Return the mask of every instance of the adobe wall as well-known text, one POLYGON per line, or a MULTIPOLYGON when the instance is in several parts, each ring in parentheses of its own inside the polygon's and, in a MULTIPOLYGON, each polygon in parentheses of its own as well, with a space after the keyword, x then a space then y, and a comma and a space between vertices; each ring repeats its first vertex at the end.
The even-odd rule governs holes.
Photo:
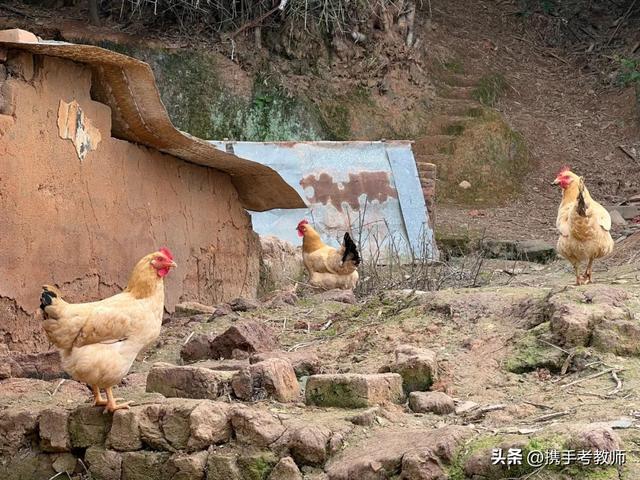
POLYGON ((48 343, 35 313, 38 307, 41 284, 50 283, 58 285, 72 302, 95 300, 111 295, 123 287, 134 264, 144 255, 164 245, 172 249, 179 268, 166 279, 167 308, 171 311, 176 303, 189 299, 210 304, 240 296, 255 296, 258 280, 258 241, 251 228, 249 215, 243 210, 227 174, 186 162, 150 149, 111 137, 111 114, 109 106, 90 100, 91 72, 86 66, 65 60, 9 51, 5 62, 0 65, 0 249, 0 350, 37 351, 48 350, 48 343))

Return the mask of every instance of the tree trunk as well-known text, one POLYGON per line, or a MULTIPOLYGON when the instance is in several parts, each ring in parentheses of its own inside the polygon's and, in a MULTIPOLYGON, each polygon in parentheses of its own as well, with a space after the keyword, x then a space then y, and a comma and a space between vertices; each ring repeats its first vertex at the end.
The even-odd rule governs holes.
POLYGON ((99 0, 88 0, 89 4, 89 13, 90 23, 93 25, 98 25, 100 24, 100 20, 98 10, 98 4, 99 0))

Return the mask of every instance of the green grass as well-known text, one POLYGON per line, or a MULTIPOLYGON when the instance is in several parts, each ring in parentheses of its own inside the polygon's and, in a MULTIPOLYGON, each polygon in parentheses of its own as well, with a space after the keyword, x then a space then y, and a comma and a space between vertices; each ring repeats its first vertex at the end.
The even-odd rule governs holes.
POLYGON ((484 105, 491 107, 495 106, 498 100, 506 90, 508 86, 508 84, 504 76, 499 73, 488 75, 481 78, 477 86, 472 93, 472 97, 484 105))
POLYGON ((445 126, 443 129, 443 134, 448 135, 455 136, 459 136, 463 134, 465 129, 465 125, 461 123, 456 123, 445 126))
POLYGON ((450 59, 444 62, 443 63, 443 67, 447 70, 454 73, 459 74, 465 73, 464 72, 464 67, 461 61, 457 59, 450 59))

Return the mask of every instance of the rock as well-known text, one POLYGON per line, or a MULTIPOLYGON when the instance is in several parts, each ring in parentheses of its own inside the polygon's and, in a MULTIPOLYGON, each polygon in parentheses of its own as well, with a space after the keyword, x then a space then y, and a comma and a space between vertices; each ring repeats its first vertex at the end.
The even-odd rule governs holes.
POLYGON ((303 480, 303 477, 298 467, 294 461, 291 457, 282 457, 272 471, 267 480, 303 480))
POLYGON ((120 480, 122 468, 122 454, 99 447, 91 447, 86 450, 84 459, 87 464, 93 480, 120 480))
POLYGON ((330 301, 343 303, 350 304, 355 304, 357 300, 352 290, 333 289, 327 291, 321 292, 313 295, 312 298, 313 298, 320 303, 330 301))
POLYGON ((624 226, 628 223, 627 222, 620 212, 617 210, 612 210, 608 213, 610 213, 611 223, 614 226, 624 226))
POLYGON ((402 459, 401 480, 448 480, 449 476, 446 474, 438 457, 429 450, 415 451, 406 453, 402 459))
POLYGON ((192 364, 192 366, 210 369, 210 370, 229 371, 234 373, 243 369, 249 366, 249 362, 248 359, 243 360, 231 359, 225 359, 221 360, 208 360, 192 364))
POLYGON ((230 301, 229 304, 230 307, 233 312, 244 312, 253 310, 257 309, 259 305, 258 302, 243 297, 239 297, 230 301))
POLYGON ((427 391, 437 379, 437 358, 435 352, 409 345, 400 345, 395 350, 395 363, 390 366, 390 371, 401 375, 403 384, 403 388, 406 394, 415 391, 427 391))
POLYGON ((203 449, 211 445, 228 442, 231 438, 232 434, 232 430, 230 414, 230 408, 227 404, 220 402, 203 402, 194 408, 190 416, 190 436, 187 445, 187 450, 194 451, 203 449))
POLYGON ((184 302, 175 305, 175 316, 182 317, 194 315, 209 314, 213 314, 216 310, 214 307, 201 304, 197 302, 184 302))
POLYGON ((469 181, 465 180, 464 180, 460 182, 458 186, 464 190, 466 190, 472 187, 471 183, 469 181))
POLYGON ((208 321, 211 322, 218 318, 229 315, 234 312, 228 304, 223 304, 215 307, 215 308, 208 321))
POLYGON ((621 449, 621 440, 617 433, 609 426, 597 423, 578 427, 567 442, 568 448, 576 450, 605 451, 613 451, 621 449))
POLYGON ((16 378, 32 378, 45 380, 49 380, 57 378, 69 378, 62 368, 59 352, 56 350, 43 353, 32 354, 20 353, 13 353, 5 355, 0 355, 0 363, 3 367, 0 373, 0 379, 13 377, 16 378))
POLYGON ((205 472, 207 465, 208 455, 208 451, 204 451, 192 454, 176 453, 170 457, 166 464, 166 470, 169 474, 168 477, 171 480, 204 480, 205 476, 205 472))
POLYGON ((320 369, 320 361, 316 354, 304 350, 291 352, 281 351, 277 351, 258 353, 253 354, 249 359, 250 363, 257 363, 272 358, 280 358, 289 361, 293 368, 297 377, 309 376, 318 373, 320 369))
POLYGON ((469 412, 477 408, 478 406, 479 405, 475 402, 471 401, 464 401, 459 404, 455 409, 455 414, 460 415, 469 412))
POLYGON ((327 428, 315 425, 311 425, 295 429, 291 434, 288 440, 288 446, 292 456, 298 464, 315 466, 322 465, 327 459, 327 448, 331 435, 331 431, 327 428))
POLYGON ((545 264, 557 259, 557 254, 554 246, 539 240, 527 240, 525 241, 520 241, 516 243, 516 258, 513 260, 520 260, 545 264))
POLYGON ((0 461, 0 477, 3 480, 48 480, 56 476, 56 472, 52 466, 53 456, 26 450, 18 455, 7 457, 2 457, 0 461))
POLYGON ((122 451, 131 451, 140 450, 143 445, 140 435, 139 422, 139 409, 131 409, 127 410, 119 410, 114 413, 111 428, 107 438, 107 446, 113 450, 122 451))
POLYGON ((123 378, 121 382, 121 386, 134 387, 145 387, 147 380, 147 372, 140 372, 134 373, 129 374, 123 378))
POLYGON ((209 454, 207 468, 207 480, 243 480, 236 461, 236 455, 232 453, 220 453, 212 450, 209 454))
POLYGON ((147 480, 151 479, 158 480, 169 480, 170 477, 166 467, 170 454, 163 452, 142 451, 138 452, 129 452, 122 455, 122 478, 128 480, 147 480))
MULTIPOLYGON (((458 426, 449 426, 435 429, 386 429, 344 450, 328 462, 325 468, 329 480, 375 480, 389 478, 401 471, 405 455, 414 453, 429 452, 443 462, 450 462, 454 456, 455 452, 467 438, 474 434, 470 428, 458 426)), ((406 466, 409 472, 421 466, 424 472, 428 467, 430 461, 426 459, 416 458, 410 455, 406 466)), ((402 473, 402 478, 409 480, 414 478, 402 473)))
POLYGON ((232 373, 193 366, 177 366, 164 363, 155 363, 149 372, 147 379, 146 391, 159 393, 167 397, 203 399, 215 399, 228 394, 231 390, 231 383, 232 373))
POLYGON ((223 333, 215 337, 208 335, 196 335, 181 349, 181 357, 186 361, 195 361, 205 359, 233 358, 234 349, 249 353, 265 352, 277 349, 274 333, 264 324, 253 321, 245 321, 233 325, 223 333))
POLYGON ((366 410, 354 416, 349 419, 353 424, 361 426, 369 426, 373 425, 379 415, 381 411, 379 407, 374 407, 366 410))
POLYGON ((231 438, 230 416, 229 405, 221 402, 186 400, 188 399, 176 399, 160 404, 154 404, 146 405, 132 409, 138 417, 138 422, 141 441, 146 445, 157 450, 164 450, 172 452, 179 450, 194 451, 203 449, 214 443, 222 443, 227 441, 231 438))
POLYGON ((237 441, 241 443, 263 447, 268 446, 281 437, 286 429, 278 419, 269 413, 264 411, 241 406, 234 409, 231 414, 231 420, 237 441))
POLYGON ((290 305, 295 305, 298 300, 298 296, 292 291, 277 291, 279 292, 274 292, 262 300, 264 305, 269 308, 275 308, 282 307, 290 305))
POLYGON ((71 444, 69 433, 69 412, 63 409, 49 409, 42 412, 40 416, 39 425, 40 444, 43 451, 48 452, 70 452, 71 444))
POLYGON ((306 400, 307 404, 328 407, 359 408, 390 403, 401 403, 404 398, 402 387, 402 378, 397 373, 367 375, 355 374, 331 374, 310 376, 307 381, 305 389, 306 400))
POLYGON ((414 412, 423 413, 431 412, 438 414, 446 414, 453 413, 455 409, 454 400, 443 392, 412 392, 409 396, 409 406, 414 412))
POLYGON ((300 388, 293 368, 288 361, 280 358, 271 358, 251 365, 235 374, 232 380, 233 393, 239 398, 246 401, 254 401, 269 398, 274 398, 281 402, 288 402, 296 400, 300 395, 300 388))
POLYGON ((185 362, 192 362, 210 358, 210 344, 214 337, 212 334, 199 334, 191 337, 185 345, 181 348, 180 355, 185 362))
POLYGON ((77 460, 75 456, 70 453, 59 453, 61 454, 55 455, 52 463, 52 467, 56 473, 60 473, 67 472, 71 476, 74 472, 76 468, 77 464, 77 460))
POLYGON ((92 406, 82 406, 70 413, 69 422, 69 430, 72 448, 86 448, 92 446, 104 444, 111 424, 111 416, 103 414, 104 409, 92 406))

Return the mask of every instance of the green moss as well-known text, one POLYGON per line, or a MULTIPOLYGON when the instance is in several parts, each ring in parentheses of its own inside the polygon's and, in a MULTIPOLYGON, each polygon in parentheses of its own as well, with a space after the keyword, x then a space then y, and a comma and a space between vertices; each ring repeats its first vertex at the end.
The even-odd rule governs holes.
POLYGON ((483 116, 484 114, 484 109, 480 107, 472 107, 467 110, 466 115, 466 116, 474 118, 479 118, 483 116))
POLYGON ((490 107, 494 106, 499 98, 507 88, 508 84, 502 74, 497 73, 485 76, 480 79, 477 86, 472 93, 472 97, 485 105, 490 107))
POLYGON ((544 335, 549 333, 549 323, 545 322, 530 330, 517 340, 510 356, 505 360, 505 367, 507 371, 520 374, 533 371, 539 368, 546 368, 553 372, 557 372, 561 369, 565 356, 562 352, 541 342, 540 338, 544 335))
POLYGON ((270 452, 261 452, 254 454, 240 456, 237 460, 237 464, 244 480, 266 480, 277 462, 276 456, 270 452))
POLYGON ((444 62, 443 63, 443 67, 447 70, 453 73, 460 74, 464 73, 464 67, 462 63, 459 59, 450 59, 444 62))

